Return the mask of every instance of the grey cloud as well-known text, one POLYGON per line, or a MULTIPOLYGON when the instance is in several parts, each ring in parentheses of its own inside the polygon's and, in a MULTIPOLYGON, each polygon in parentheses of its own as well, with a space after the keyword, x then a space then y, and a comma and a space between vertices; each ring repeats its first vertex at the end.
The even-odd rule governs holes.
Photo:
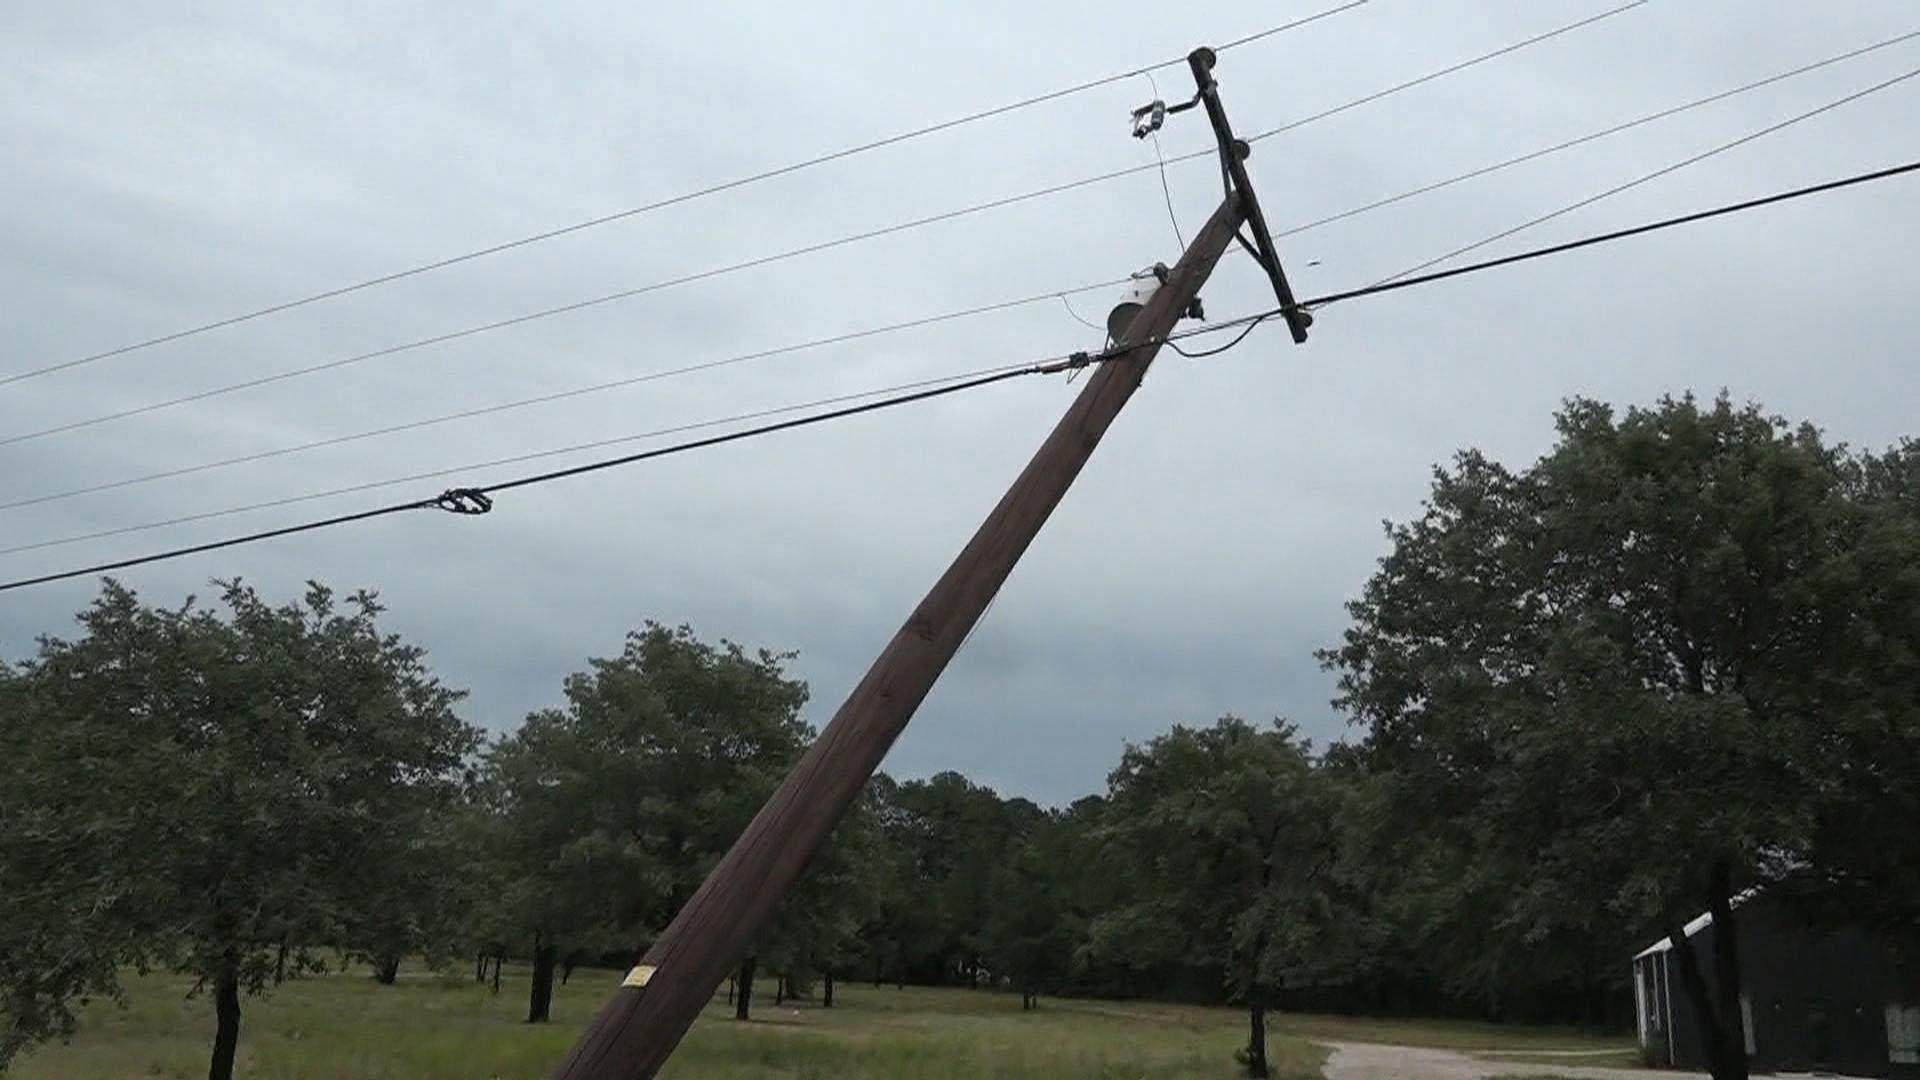
MULTIPOLYGON (((970 5, 963 15, 869 2, 816 10, 737 5, 620 6, 580 0, 510 15, 433 2, 278 9, 225 3, 161 22, 132 4, 73 4, 9 12, 0 57, 16 88, 0 101, 10 171, 0 209, 0 371, 20 370, 657 197, 1187 49, 1308 10, 1242 2, 1175 17, 1162 4, 970 5)), ((1911 192, 1901 182, 1327 310, 1307 348, 1266 330, 1222 358, 1160 365, 887 763, 908 776, 956 767, 1006 790, 1058 802, 1099 787, 1125 741, 1222 712, 1294 718, 1322 743, 1345 732, 1311 650, 1338 640, 1347 598, 1383 550, 1378 521, 1416 513, 1430 466, 1466 444, 1522 461, 1549 445, 1551 410, 1571 392, 1624 401, 1723 386, 1859 444, 1883 444, 1910 430, 1916 321, 1903 274, 1917 225, 1911 192)), ((428 646, 447 680, 473 689, 468 713, 498 730, 558 696, 560 680, 648 617, 799 653, 816 723, 826 717, 1025 460, 1074 388, 1039 380, 511 495, 485 520, 421 514, 129 572, 128 582, 166 602, 235 573, 286 596, 306 578, 382 590, 395 627, 428 646)), ((0 451, 0 501, 1116 276, 1175 253, 1157 176, 1143 175, 545 322, 0 451)), ((1140 80, 216 334, 0 389, 0 431, 20 431, 330 358, 1151 160, 1124 120, 1151 90, 1140 80)), ((1279 228, 1908 29, 1910 10, 1896 0, 1804 7, 1715 2, 1649 5, 1552 42, 1261 143, 1251 168, 1279 228)), ((0 546, 606 437, 1097 344, 1057 303, 1 515, 0 546)), ((1367 281, 1914 65, 1920 49, 1904 47, 1282 242, 1303 295, 1367 281)), ((1561 1, 1447 6, 1378 0, 1362 10, 1225 55, 1219 77, 1243 131, 1273 126, 1605 6, 1561 1)), ((1489 254, 1893 162, 1918 91, 1903 86, 1544 226, 1489 254)), ((368 504, 412 487, 2 559, 8 577, 368 504)), ((20 656, 38 632, 65 631, 94 588, 84 581, 0 596, 0 655, 20 656)), ((1255 268, 1233 258, 1206 291, 1210 313, 1223 318, 1267 303, 1255 268)), ((1171 167, 1179 215, 1191 233, 1218 197, 1217 175, 1203 162, 1171 167)), ((1177 117, 1164 138, 1170 156, 1206 146, 1205 127, 1177 117)), ((1170 97, 1186 85, 1177 68, 1157 76, 1170 97)))

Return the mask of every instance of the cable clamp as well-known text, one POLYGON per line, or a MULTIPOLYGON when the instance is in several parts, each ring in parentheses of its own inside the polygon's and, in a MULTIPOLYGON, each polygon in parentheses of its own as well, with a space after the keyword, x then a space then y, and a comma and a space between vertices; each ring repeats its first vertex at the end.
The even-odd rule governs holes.
POLYGON ((468 515, 479 515, 489 513, 493 507, 493 500, 478 489, 468 488, 454 488, 443 492, 435 501, 435 506, 447 512, 468 515))

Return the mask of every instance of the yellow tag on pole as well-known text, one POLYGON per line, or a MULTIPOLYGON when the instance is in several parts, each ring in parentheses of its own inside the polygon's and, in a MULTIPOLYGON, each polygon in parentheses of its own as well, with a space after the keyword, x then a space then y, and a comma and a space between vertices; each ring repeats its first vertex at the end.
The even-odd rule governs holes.
POLYGON ((620 985, 623 987, 642 988, 647 985, 656 970, 655 966, 642 964, 634 967, 620 985))

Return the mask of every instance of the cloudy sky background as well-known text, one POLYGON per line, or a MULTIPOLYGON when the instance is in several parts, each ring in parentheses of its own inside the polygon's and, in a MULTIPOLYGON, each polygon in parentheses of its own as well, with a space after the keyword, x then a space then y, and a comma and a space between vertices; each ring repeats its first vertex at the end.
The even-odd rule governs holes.
MULTIPOLYGON (((637 204, 1166 57, 1317 10, 1306 3, 974 3, 710 4, 201 3, 182 9, 77 1, 1 12, 0 376, 637 204)), ((1290 717, 1323 743, 1345 731, 1311 651, 1338 640, 1344 610, 1383 550, 1379 521, 1416 514, 1430 467, 1468 444, 1521 463, 1547 448, 1556 403, 1575 393, 1626 403, 1723 388, 1856 444, 1882 446, 1913 430, 1917 180, 1902 179, 1586 252, 1327 309, 1304 349, 1273 327, 1210 361, 1164 358, 886 763, 901 776, 954 768, 1004 791, 1059 802, 1099 788, 1125 742, 1224 713, 1290 717)), ((486 519, 419 513, 133 570, 123 579, 159 603, 235 574, 284 599, 309 578, 382 592, 392 627, 427 645, 442 676, 472 691, 468 715, 498 731, 558 696, 560 680, 648 617, 757 645, 796 649, 821 724, 1017 471, 1077 387, 1034 378, 918 406, 505 495, 486 519)), ((434 348, 0 449, 0 502, 1116 277, 1177 252, 1156 176, 1142 175, 434 348)), ((0 437, 206 389, 1152 160, 1125 115, 1153 92, 1139 79, 269 319, 0 388, 0 437)), ((1656 0, 1621 16, 1261 143, 1250 166, 1276 230, 1920 26, 1903 0, 1812 5, 1656 0)), ((1057 301, 962 321, 0 515, 0 548, 1098 346, 1057 301)), ((1281 242, 1302 295, 1361 284, 1920 64, 1920 40, 1281 242)), ((1235 125, 1251 133, 1610 7, 1600 0, 1374 1, 1363 8, 1223 54, 1218 74, 1235 125)), ((1912 158, 1917 79, 1492 246, 1500 253, 1912 158)), ((444 480, 0 558, 7 579, 436 492, 444 480)), ((96 586, 75 581, 0 595, 0 656, 23 656, 38 633, 65 632, 96 586)), ((1257 267, 1233 256, 1204 294, 1216 319, 1269 305, 1257 267)), ((1190 237, 1219 196, 1212 164, 1171 167, 1177 211, 1190 237)), ((1202 117, 1169 121, 1169 155, 1208 145, 1202 117)), ((1169 100, 1192 89, 1176 66, 1157 75, 1169 100)), ((1113 298, 1097 292, 1075 306, 1097 320, 1113 298)))

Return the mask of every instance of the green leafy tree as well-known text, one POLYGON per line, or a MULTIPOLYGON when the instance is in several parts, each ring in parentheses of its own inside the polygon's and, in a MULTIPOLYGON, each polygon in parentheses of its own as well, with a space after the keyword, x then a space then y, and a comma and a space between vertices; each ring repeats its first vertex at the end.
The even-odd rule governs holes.
POLYGON ((1007 978, 1021 993, 1023 1011, 1033 1009, 1042 990, 1055 992, 1066 978, 1084 925, 1071 905, 1073 881, 1069 871, 1081 839, 1064 815, 1051 815, 1035 822, 1010 848, 991 878, 984 938, 994 972, 1007 978))
POLYGON ((1790 875, 1791 897, 1824 922, 1864 926, 1892 948, 1908 993, 1920 996, 1920 833, 1910 825, 1920 817, 1920 725, 1920 441, 1909 439, 1882 454, 1859 456, 1850 491, 1860 511, 1857 539, 1836 571, 1853 595, 1850 622, 1839 624, 1841 647, 1858 658, 1857 665, 1829 668, 1833 697, 1849 704, 1823 713, 1813 755, 1828 782, 1817 785, 1813 798, 1814 833, 1807 855, 1790 875))
POLYGON ((956 772, 947 771, 925 780, 898 783, 894 798, 902 819, 892 832, 911 852, 911 878, 919 904, 927 911, 916 930, 910 966, 928 980, 942 983, 964 978, 969 987, 977 986, 983 964, 991 879, 1010 842, 1043 812, 1025 799, 1003 800, 990 788, 975 784, 956 772))
POLYGON ((1263 730, 1231 716, 1206 729, 1180 726, 1142 746, 1129 746, 1110 778, 1105 834, 1134 870, 1133 897, 1097 918, 1091 931, 1093 952, 1151 970, 1181 967, 1220 975, 1230 996, 1249 1008, 1250 1035, 1241 1057, 1250 1076, 1268 1076, 1264 1019, 1274 994, 1287 984, 1298 919, 1315 917, 1320 904, 1317 890, 1337 854, 1326 793, 1305 743, 1284 723, 1263 730))
POLYGON ((1528 869, 1495 912, 1499 927, 1519 942, 1621 941, 1620 927, 1657 927, 1667 934, 1717 1079, 1746 1077, 1732 894, 1818 860, 1822 801, 1859 810, 1854 800, 1822 798, 1869 763, 1868 729, 1911 733, 1913 623, 1889 608, 1896 596, 1913 596, 1910 570, 1920 549, 1861 500, 1860 463, 1807 426, 1795 427, 1722 398, 1705 408, 1688 397, 1617 415, 1605 405, 1576 399, 1558 417, 1559 441, 1543 459, 1518 474, 1469 451, 1437 474, 1424 516, 1389 531, 1394 547, 1351 610, 1355 625, 1326 660, 1341 672, 1342 702, 1367 729, 1367 755, 1430 820, 1454 821, 1493 864, 1528 869), (1681 926, 1704 907, 1715 925, 1714 971, 1704 971, 1681 926))
POLYGON ((900 784, 883 772, 875 775, 865 790, 877 844, 867 886, 873 901, 861 933, 864 944, 860 961, 870 970, 876 987, 890 976, 898 986, 929 967, 924 958, 933 957, 931 978, 938 978, 943 967, 945 947, 944 918, 927 899, 930 889, 923 871, 933 860, 928 824, 910 804, 900 784))
POLYGON ((430 968, 439 969, 463 953, 483 900, 479 883, 469 877, 474 852, 468 847, 456 791, 440 789, 410 793, 414 796, 372 828, 366 838, 371 857, 353 868, 342 884, 362 898, 341 928, 339 943, 350 958, 371 965, 378 983, 394 985, 403 958, 422 957, 430 968))
POLYGON ((148 854, 131 815, 102 815, 96 811, 90 792, 72 785, 125 752, 134 741, 106 725, 67 727, 51 699, 33 690, 44 674, 32 666, 18 675, 0 664, 0 893, 6 900, 0 907, 0 1072, 23 1049, 47 1038, 71 1036, 76 1026, 74 1007, 100 995, 125 1000, 117 975, 123 963, 145 968, 160 947, 155 937, 164 927, 157 884, 139 872, 148 854))
POLYGON ((629 636, 619 657, 591 660, 589 669, 566 680, 566 707, 538 712, 488 751, 484 784, 499 824, 498 849, 511 874, 502 888, 521 934, 530 940, 534 964, 528 1020, 548 1020, 555 969, 566 950, 637 951, 651 942, 742 830, 812 735, 799 716, 807 688, 784 674, 789 655, 700 642, 689 629, 649 624, 629 636))
POLYGON ((787 995, 808 997, 816 976, 820 981, 822 1007, 834 1007, 835 980, 854 970, 868 950, 863 933, 878 920, 882 897, 878 885, 883 868, 880 835, 875 816, 876 795, 868 790, 853 805, 780 906, 758 949, 770 969, 779 974, 787 995))
POLYGON ((145 607, 126 589, 110 583, 80 619, 85 633, 73 642, 46 638, 10 688, 27 701, 21 715, 8 720, 10 746, 48 773, 47 780, 7 794, 8 819, 27 823, 26 831, 4 830, 6 876, 62 859, 86 868, 47 880, 77 886, 66 913, 38 904, 37 916, 57 921, 28 927, 28 954, 43 957, 77 935, 100 935, 72 963, 57 955, 46 970, 6 989, 10 999, 28 1003, 10 1021, 29 1035, 67 1026, 61 992, 114 987, 111 964, 156 962, 196 976, 214 997, 217 1023, 209 1076, 230 1078, 240 1029, 241 994, 263 992, 290 959, 296 970, 319 963, 311 950, 366 913, 370 899, 353 888, 357 868, 381 864, 384 821, 433 791, 451 787, 476 735, 452 711, 459 696, 430 676, 420 650, 378 630, 376 598, 361 592, 338 606, 331 591, 314 584, 301 603, 274 608, 237 582, 221 585, 225 617, 189 602, 174 610, 145 607))

